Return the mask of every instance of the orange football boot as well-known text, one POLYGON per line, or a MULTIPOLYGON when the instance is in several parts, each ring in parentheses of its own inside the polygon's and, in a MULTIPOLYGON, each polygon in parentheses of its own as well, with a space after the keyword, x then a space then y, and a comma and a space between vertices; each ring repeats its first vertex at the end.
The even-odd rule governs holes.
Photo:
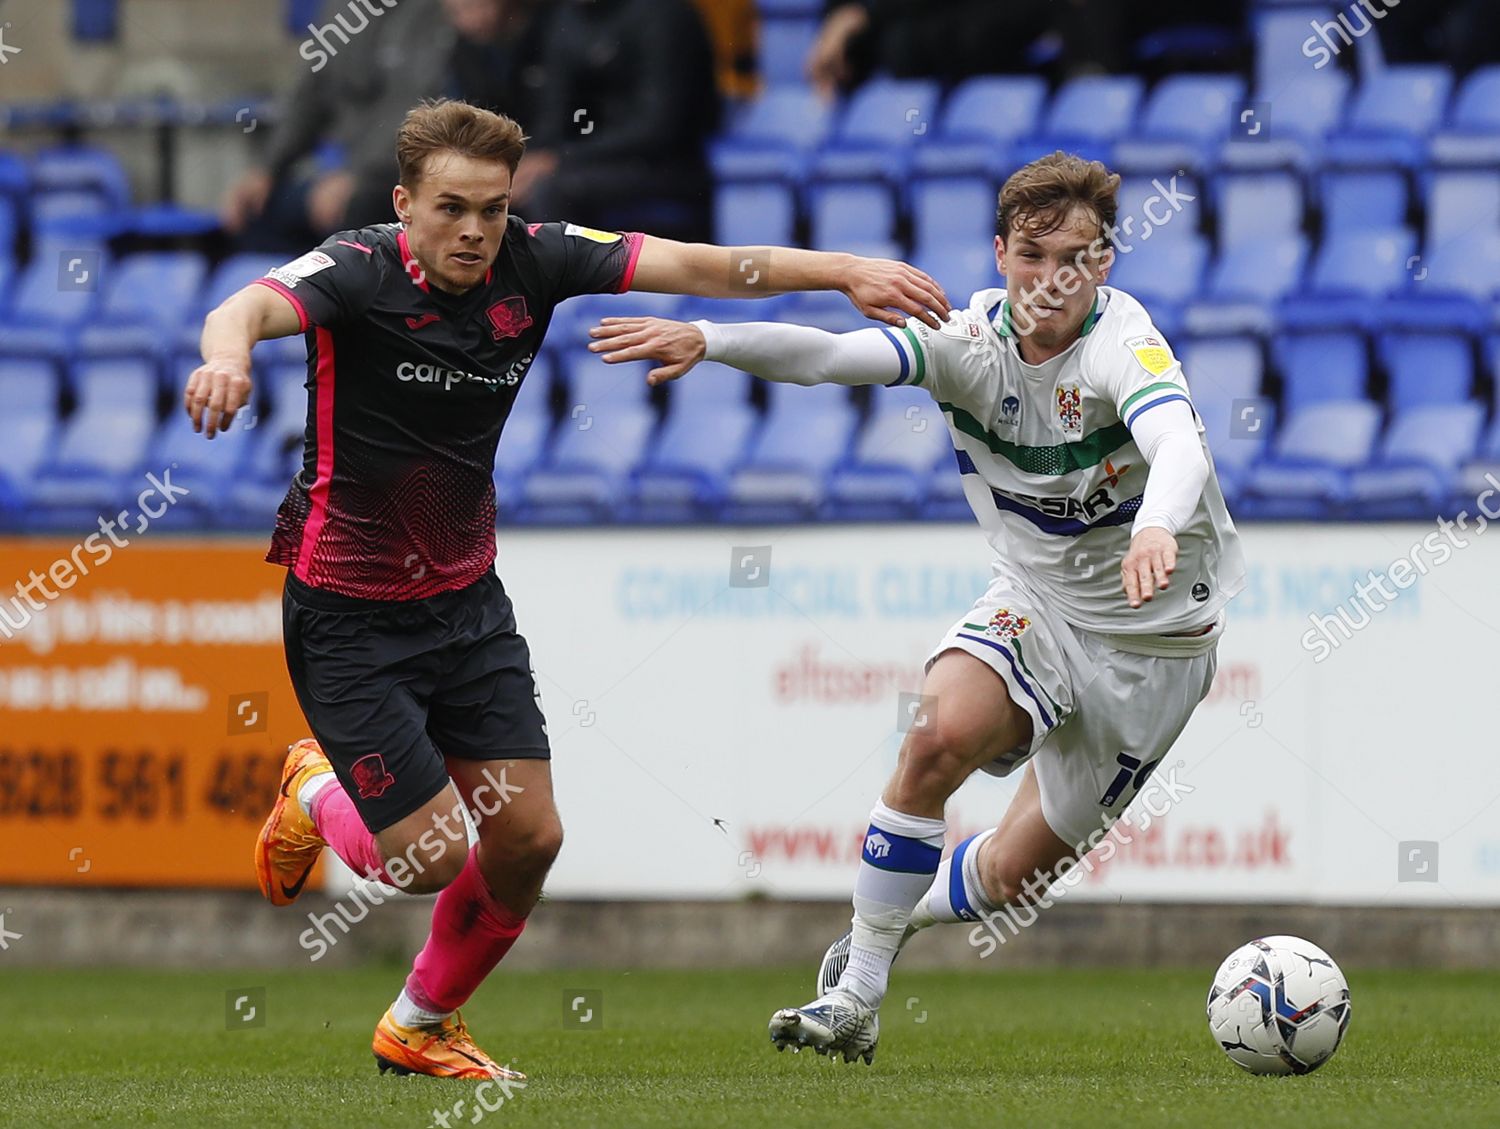
POLYGON ((429 1027, 404 1027, 396 1023, 389 1008, 376 1027, 372 1048, 381 1073, 392 1069, 399 1075, 419 1074, 460 1079, 496 1079, 525 1082, 525 1075, 495 1062, 473 1042, 460 1015, 456 1012, 440 1025, 429 1027))
POLYGON ((330 763, 315 739, 306 738, 289 747, 276 802, 256 841, 254 859, 259 886, 264 896, 277 906, 290 904, 301 892, 326 843, 297 800, 298 788, 313 774, 331 771, 330 763))

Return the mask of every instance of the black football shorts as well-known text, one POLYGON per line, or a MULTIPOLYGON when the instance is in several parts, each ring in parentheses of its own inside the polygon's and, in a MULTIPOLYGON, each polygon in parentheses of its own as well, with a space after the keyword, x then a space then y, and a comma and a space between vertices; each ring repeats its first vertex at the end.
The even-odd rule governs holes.
POLYGON ((443 759, 550 759, 550 750, 527 643, 517 632, 512 605, 493 570, 465 588, 410 601, 378 601, 351 598, 307 586, 289 572, 283 594, 284 645, 289 674, 304 715, 369 830, 386 829, 428 802, 450 781, 443 759))

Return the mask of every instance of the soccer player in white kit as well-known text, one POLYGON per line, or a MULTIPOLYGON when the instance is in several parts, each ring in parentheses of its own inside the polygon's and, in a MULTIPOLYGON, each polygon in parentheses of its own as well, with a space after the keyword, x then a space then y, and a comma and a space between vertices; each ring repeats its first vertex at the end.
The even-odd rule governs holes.
POLYGON ((911 931, 939 922, 970 921, 1030 897, 1087 851, 1089 836, 1117 819, 1173 743, 1211 686, 1227 602, 1244 586, 1244 560, 1181 367, 1139 301, 1108 285, 1119 178, 1100 164, 1058 152, 1018 170, 1000 191, 995 250, 1007 288, 981 290, 937 331, 918 323, 839 334, 794 325, 685 323, 633 318, 607 319, 592 331, 591 349, 613 362, 654 358, 651 383, 674 379, 707 358, 780 382, 923 386, 939 404, 950 429, 967 498, 995 553, 992 585, 931 652, 922 691, 935 705, 904 739, 897 768, 872 813, 854 889, 852 930, 825 955, 815 1001, 775 1012, 769 1028, 773 1044, 872 1060, 878 1039, 878 1014, 893 959, 911 931), (976 769, 1004 776, 1024 764, 1025 776, 998 826, 960 842, 943 859, 945 802, 976 769))

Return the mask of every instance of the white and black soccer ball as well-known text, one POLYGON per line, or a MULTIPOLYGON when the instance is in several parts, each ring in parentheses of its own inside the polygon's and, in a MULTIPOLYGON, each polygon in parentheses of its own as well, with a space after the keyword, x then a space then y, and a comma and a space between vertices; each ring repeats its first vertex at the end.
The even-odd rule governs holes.
POLYGON ((1328 954, 1308 941, 1292 936, 1271 936, 1248 942, 1229 955, 1216 972, 1207 1000, 1207 1015, 1211 1034, 1232 1061, 1254 1074, 1307 1074, 1323 1064, 1337 1051, 1349 1024, 1351 1009, 1348 981, 1328 954))

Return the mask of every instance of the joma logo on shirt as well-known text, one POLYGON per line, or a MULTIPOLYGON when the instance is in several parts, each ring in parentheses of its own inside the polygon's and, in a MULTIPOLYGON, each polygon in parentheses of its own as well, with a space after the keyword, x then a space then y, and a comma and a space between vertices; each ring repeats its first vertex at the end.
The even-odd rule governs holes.
POLYGON ((1006 496, 1033 507, 1050 516, 1064 518, 1084 518, 1091 521, 1099 514, 1114 509, 1116 504, 1106 488, 1102 487, 1081 501, 1072 497, 1045 497, 1006 492, 1006 496))
POLYGON ((499 379, 433 365, 408 362, 402 362, 395 371, 399 381, 442 384, 444 391, 452 389, 456 385, 468 382, 478 383, 497 390, 501 382, 499 379))

